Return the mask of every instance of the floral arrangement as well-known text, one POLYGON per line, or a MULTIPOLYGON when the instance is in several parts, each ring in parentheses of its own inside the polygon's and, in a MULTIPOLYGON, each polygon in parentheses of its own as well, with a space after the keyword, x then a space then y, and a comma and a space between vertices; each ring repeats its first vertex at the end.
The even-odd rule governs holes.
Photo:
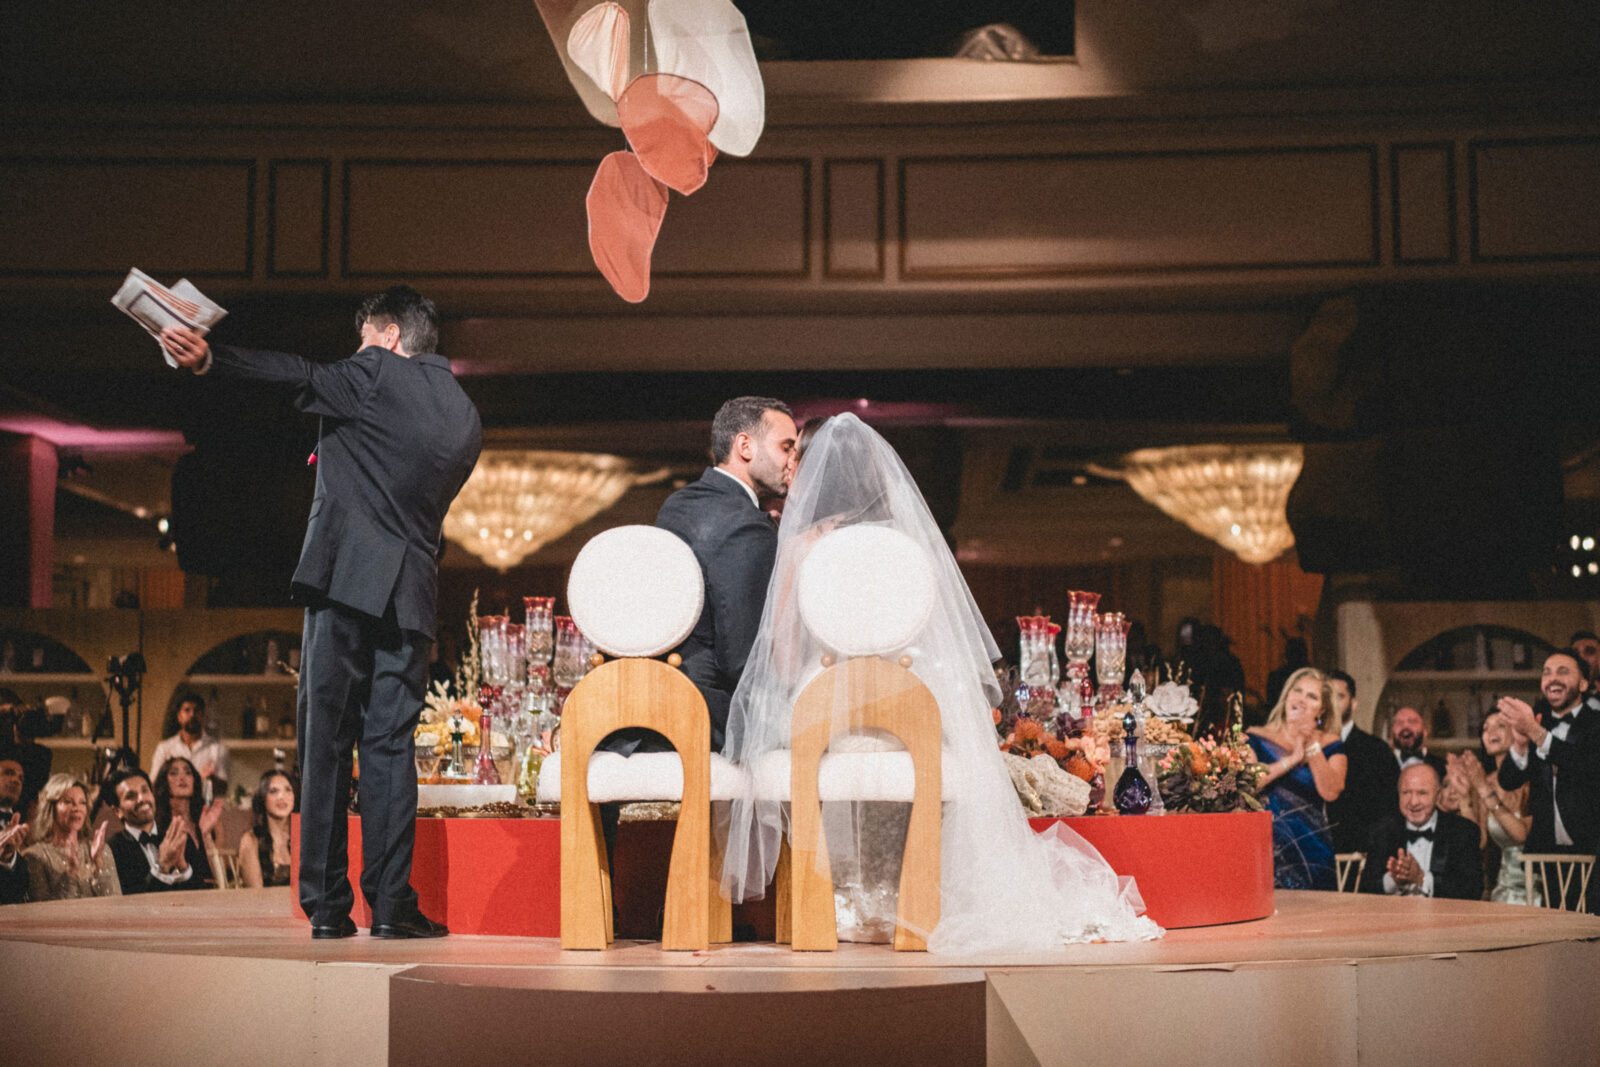
POLYGON ((424 699, 424 707, 414 734, 414 743, 419 747, 432 746, 435 753, 442 756, 450 752, 453 733, 461 733, 463 745, 480 745, 478 725, 482 710, 478 701, 480 669, 480 643, 477 623, 478 593, 475 589, 469 610, 467 630, 468 644, 457 667, 453 682, 435 681, 424 699))
POLYGON ((1267 770, 1257 759, 1241 731, 1236 727, 1222 742, 1210 737, 1197 741, 1189 741, 1175 747, 1157 763, 1159 786, 1163 802, 1168 812, 1223 813, 1241 811, 1260 811, 1264 808, 1258 797, 1260 782, 1267 770))
POLYGON ((1000 743, 1000 750, 1026 759, 1042 754, 1047 755, 1058 763, 1062 769, 1086 781, 1091 780, 1104 764, 1098 760, 1094 738, 1074 738, 1060 739, 1047 732, 1042 724, 1033 719, 1024 717, 1016 720, 1012 729, 1000 743))

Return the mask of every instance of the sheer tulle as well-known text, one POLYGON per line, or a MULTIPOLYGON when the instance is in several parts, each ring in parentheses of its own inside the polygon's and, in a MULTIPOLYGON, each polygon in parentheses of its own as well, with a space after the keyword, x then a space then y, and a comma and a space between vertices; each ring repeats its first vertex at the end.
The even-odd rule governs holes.
MULTIPOLYGON (((1029 827, 998 750, 990 710, 1001 697, 992 666, 999 652, 914 481, 889 444, 852 414, 829 419, 806 452, 786 502, 777 560, 758 637, 733 701, 724 753, 747 768, 756 766, 763 755, 788 748, 790 714, 799 691, 821 670, 822 657, 839 651, 822 645, 802 621, 796 595, 796 572, 813 545, 834 528, 861 523, 881 524, 909 537, 932 567, 937 588, 932 618, 907 648, 884 654, 887 660, 910 656, 912 672, 931 690, 940 708, 946 785, 942 827, 941 923, 928 935, 930 951, 961 954, 992 950, 1038 950, 1070 941, 1143 939, 1161 936, 1161 929, 1145 917, 1132 881, 1119 878, 1089 844, 1064 826, 1039 835, 1029 827)), ((755 787, 732 804, 722 879, 724 895, 735 901, 761 897, 772 876, 786 824, 785 804, 755 787)), ((835 880, 882 878, 887 866, 880 854, 892 839, 866 805, 825 805, 824 819, 835 880)), ((870 927, 881 922, 872 887, 864 884, 844 922, 870 927)), ((878 737, 850 747, 899 748, 894 740, 878 737)), ((842 691, 835 700, 836 714, 850 714, 842 691)))

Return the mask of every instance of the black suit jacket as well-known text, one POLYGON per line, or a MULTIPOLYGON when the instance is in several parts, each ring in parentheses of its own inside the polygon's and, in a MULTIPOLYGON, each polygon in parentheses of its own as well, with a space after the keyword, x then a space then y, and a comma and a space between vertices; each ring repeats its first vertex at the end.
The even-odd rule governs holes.
POLYGON ((1362 851, 1367 847, 1374 827, 1396 807, 1400 766, 1386 742, 1354 726, 1342 749, 1348 760, 1346 783, 1340 797, 1326 805, 1336 852, 1362 851))
POLYGON ((405 357, 375 346, 326 366, 284 353, 251 351, 213 345, 214 369, 223 374, 295 386, 297 407, 322 417, 317 448, 316 486, 300 560, 293 576, 294 588, 312 604, 322 597, 380 619, 392 607, 398 627, 433 637, 435 630, 437 567, 443 517, 478 460, 483 436, 478 411, 456 381, 445 358, 432 353, 405 357))
MULTIPOLYGON (((1525 848, 1529 852, 1569 851, 1592 854, 1600 842, 1600 712, 1585 708, 1568 714, 1572 719, 1566 740, 1551 739, 1548 760, 1540 758, 1530 746, 1527 770, 1521 770, 1510 757, 1501 762, 1498 778, 1503 789, 1511 790, 1530 783, 1529 805, 1534 819, 1525 848), (1569 850, 1555 843, 1554 812, 1558 803, 1562 822, 1574 844, 1569 850)), ((1540 718, 1548 730, 1560 722, 1546 708, 1540 718)))
POLYGON ((683 657, 682 669, 705 697, 711 720, 712 750, 722 749, 731 699, 757 634, 776 555, 777 532, 769 516, 755 504, 740 483, 714 468, 708 468, 700 479, 673 493, 662 506, 654 524, 681 537, 693 550, 705 579, 705 601, 701 616, 689 637, 675 651, 683 657))
POLYGON ((208 858, 203 850, 191 840, 185 846, 185 858, 192 871, 189 880, 170 885, 154 877, 143 849, 125 830, 120 830, 108 841, 116 866, 123 895, 144 893, 208 888, 211 871, 208 858))
POLYGON ((8 870, 0 866, 0 905, 19 903, 24 902, 29 886, 29 880, 27 860, 19 852, 14 859, 13 866, 8 870))
MULTIPOLYGON (((1482 898, 1484 886, 1479 827, 1455 813, 1440 810, 1438 814, 1429 869, 1434 881, 1433 898, 1478 900, 1482 898)), ((1362 892, 1382 894, 1387 860, 1407 845, 1406 821, 1397 810, 1389 814, 1374 828, 1367 851, 1367 862, 1359 885, 1362 892)))

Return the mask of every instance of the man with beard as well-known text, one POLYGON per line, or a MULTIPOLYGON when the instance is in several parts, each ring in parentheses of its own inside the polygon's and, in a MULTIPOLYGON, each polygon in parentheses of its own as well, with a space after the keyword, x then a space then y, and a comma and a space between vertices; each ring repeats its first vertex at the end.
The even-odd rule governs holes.
POLYGON ((0 751, 0 904, 18 903, 22 901, 28 888, 28 872, 26 859, 20 855, 20 849, 26 842, 26 812, 19 806, 24 784, 24 772, 22 764, 10 751, 0 751))
POLYGON ((1600 710, 1600 680, 1600 638, 1591 630, 1581 630, 1574 633, 1569 642, 1569 647, 1581 655, 1589 667, 1590 688, 1586 695, 1585 702, 1587 707, 1600 710))
POLYGON ((195 693, 186 693, 180 699, 175 716, 176 732, 158 744, 152 756, 151 775, 158 778, 166 761, 179 755, 189 760, 203 779, 212 779, 215 795, 223 796, 229 775, 229 755, 226 746, 218 739, 204 732, 204 699, 195 693))
POLYGON ((1442 781, 1447 770, 1444 760, 1428 751, 1426 746, 1427 730, 1420 712, 1410 706, 1398 709, 1393 715, 1390 722, 1390 738, 1398 769, 1420 760, 1433 767, 1442 781))
POLYGON ((110 793, 116 799, 123 828, 110 841, 123 895, 179 889, 205 889, 205 878, 201 871, 205 858, 198 842, 191 837, 183 820, 173 820, 165 835, 157 835, 155 797, 148 777, 140 769, 121 771, 112 779, 110 793))
MULTIPOLYGON (((705 581, 704 608, 692 634, 674 651, 682 656, 682 670, 704 695, 711 718, 711 749, 721 750, 731 700, 757 632, 776 555, 777 533, 770 516, 761 508, 760 497, 781 498, 786 494, 797 430, 789 408, 779 400, 759 397, 740 397, 725 402, 713 419, 711 449, 714 464, 696 481, 674 492, 662 505, 654 524, 677 535, 693 549, 705 581)), ((627 731, 608 742, 606 748, 624 753, 665 745, 658 736, 642 731, 627 731)))
MULTIPOLYGON (((1593 854, 1600 843, 1600 714, 1583 705, 1590 684, 1588 665, 1579 652, 1568 649, 1548 655, 1542 669, 1540 710, 1513 697, 1502 697, 1497 705, 1513 732, 1509 758, 1501 762, 1499 784, 1507 791, 1531 783, 1529 804, 1533 819, 1525 851, 1593 854)), ((1600 894, 1590 894, 1588 910, 1595 911, 1600 894)))
POLYGON ((1382 740, 1355 726, 1356 682, 1347 672, 1336 670, 1328 672, 1328 686, 1334 711, 1338 714, 1348 768, 1344 789, 1336 800, 1326 803, 1335 852, 1365 851, 1374 826, 1393 810, 1400 768, 1392 753, 1382 740))

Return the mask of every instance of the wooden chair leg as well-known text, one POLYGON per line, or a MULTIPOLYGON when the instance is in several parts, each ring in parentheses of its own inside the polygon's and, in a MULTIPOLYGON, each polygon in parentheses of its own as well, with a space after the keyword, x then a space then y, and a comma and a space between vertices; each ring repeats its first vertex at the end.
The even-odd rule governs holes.
POLYGON ((561 863, 560 924, 562 949, 604 950, 612 939, 610 889, 605 845, 600 829, 597 808, 585 802, 580 790, 578 803, 564 806, 561 829, 561 863))
POLYGON ((696 789, 686 766, 684 799, 674 835, 668 876, 661 945, 664 950, 685 951, 704 951, 711 943, 711 907, 706 898, 710 884, 711 821, 709 800, 706 796, 708 775, 702 773, 696 789))
POLYGON ((780 851, 775 870, 774 886, 775 902, 775 941, 779 944, 788 944, 792 942, 791 858, 788 840, 785 838, 780 841, 780 851))
POLYGON ((896 926, 893 946, 896 951, 927 951, 926 937, 938 925, 940 913, 940 838, 941 816, 939 797, 921 798, 913 805, 905 843, 897 904, 896 926))
POLYGON ((830 865, 822 830, 820 805, 813 798, 807 803, 797 798, 794 804, 790 862, 791 947, 797 951, 836 951, 838 946, 833 886, 830 865))
MULTIPOLYGON (((721 895, 721 878, 724 849, 718 845, 714 828, 711 834, 709 853, 710 859, 707 892, 709 912, 709 937, 711 944, 727 944, 732 942, 732 904, 721 895)), ((713 828, 717 820, 713 819, 713 828)))

